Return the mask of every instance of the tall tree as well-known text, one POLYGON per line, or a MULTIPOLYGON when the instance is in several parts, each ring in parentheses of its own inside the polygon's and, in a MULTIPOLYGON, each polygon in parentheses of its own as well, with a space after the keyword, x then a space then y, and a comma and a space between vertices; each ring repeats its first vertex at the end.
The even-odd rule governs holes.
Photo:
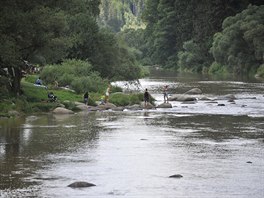
POLYGON ((263 57, 264 51, 264 10, 264 5, 260 6, 249 6, 247 9, 233 17, 229 17, 224 20, 223 25, 223 31, 216 34, 215 33, 213 45, 211 51, 217 64, 223 65, 230 72, 236 75, 243 74, 247 74, 251 72, 255 72, 259 66, 264 63, 263 57))
POLYGON ((20 83, 22 76, 22 72, 28 68, 24 61, 30 61, 39 57, 44 58, 46 62, 59 60, 61 57, 65 56, 68 43, 65 33, 67 29, 67 25, 63 11, 53 9, 49 1, 43 1, 39 2, 27 0, 22 2, 18 0, 1 0, 0 15, 0 39, 1 43, 0 50, 0 63, 2 72, 1 73, 7 77, 9 90, 19 95, 20 91, 20 83), (51 49, 53 53, 50 53, 51 49))

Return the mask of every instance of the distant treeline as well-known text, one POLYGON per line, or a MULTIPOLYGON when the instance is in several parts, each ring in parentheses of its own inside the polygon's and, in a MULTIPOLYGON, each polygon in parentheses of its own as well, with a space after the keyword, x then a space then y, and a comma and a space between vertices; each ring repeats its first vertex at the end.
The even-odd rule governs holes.
MULTIPOLYGON (((257 0, 199 0, 144 0, 142 19, 146 25, 146 29, 126 29, 119 33, 128 42, 129 46, 134 47, 137 54, 143 64, 152 65, 159 65, 165 68, 172 68, 177 70, 186 72, 215 73, 241 75, 255 74, 258 71, 260 75, 264 75, 264 68, 263 64, 264 52, 264 2, 257 0)), ((137 3, 141 1, 131 1, 131 3, 137 3)))

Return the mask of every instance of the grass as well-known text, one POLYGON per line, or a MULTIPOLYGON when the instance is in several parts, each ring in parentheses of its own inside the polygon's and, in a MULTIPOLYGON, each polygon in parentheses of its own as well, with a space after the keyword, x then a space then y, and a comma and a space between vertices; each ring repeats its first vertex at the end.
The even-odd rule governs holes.
MULTIPOLYGON (((21 112, 27 113, 38 112, 48 112, 52 110, 61 104, 64 104, 67 109, 76 110, 76 106, 74 102, 83 102, 83 94, 77 94, 71 91, 62 89, 46 89, 45 87, 35 86, 34 83, 37 76, 33 75, 22 79, 21 84, 23 95, 18 97, 10 96, 7 98, 2 98, 0 101, 0 117, 2 116, 9 117, 8 112, 11 110, 15 110, 21 112), (56 97, 58 98, 57 102, 48 102, 48 92, 53 92, 56 97)), ((112 94, 110 95, 109 102, 110 102, 118 106, 125 106, 129 105, 138 104, 143 100, 143 93, 129 94, 125 94, 121 92, 121 88, 117 87, 113 87, 112 94), (113 93, 115 91, 119 92, 113 93)), ((102 94, 100 93, 90 93, 89 101, 89 105, 96 105, 96 101, 100 101, 102 94)))

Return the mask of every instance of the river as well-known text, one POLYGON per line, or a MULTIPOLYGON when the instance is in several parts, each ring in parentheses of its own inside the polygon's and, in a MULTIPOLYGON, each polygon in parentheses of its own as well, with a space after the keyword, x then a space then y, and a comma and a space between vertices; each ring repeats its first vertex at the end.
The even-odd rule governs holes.
POLYGON ((162 73, 158 71, 149 78, 140 80, 142 92, 146 87, 156 99, 157 104, 162 103, 163 97, 161 93, 163 85, 169 85, 169 94, 182 93, 194 87, 200 88, 206 97, 213 99, 218 103, 211 103, 207 101, 199 101, 193 104, 184 103, 173 101, 171 109, 165 109, 115 112, 111 111, 97 112, 84 112, 72 115, 56 115, 48 114, 27 116, 19 119, 0 120, 0 197, 133 197, 148 198, 203 197, 260 198, 264 197, 264 95, 264 81, 252 80, 213 80, 207 77, 195 76, 190 75, 180 76, 170 73, 162 73), (96 184, 95 187, 74 189, 66 186, 75 181, 84 181, 96 184), (232 103, 218 98, 227 94, 234 94, 237 99, 232 103), (175 174, 181 174, 182 178, 168 178, 175 174))

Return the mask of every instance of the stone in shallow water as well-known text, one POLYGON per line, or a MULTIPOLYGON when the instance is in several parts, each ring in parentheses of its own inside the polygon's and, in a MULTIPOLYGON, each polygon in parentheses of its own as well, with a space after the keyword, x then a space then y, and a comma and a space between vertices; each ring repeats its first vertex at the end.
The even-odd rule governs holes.
POLYGON ((73 188, 90 187, 95 186, 97 185, 91 183, 80 181, 76 182, 75 182, 67 186, 73 188))
POLYGON ((169 176, 169 178, 182 178, 183 176, 179 174, 177 174, 169 176))

